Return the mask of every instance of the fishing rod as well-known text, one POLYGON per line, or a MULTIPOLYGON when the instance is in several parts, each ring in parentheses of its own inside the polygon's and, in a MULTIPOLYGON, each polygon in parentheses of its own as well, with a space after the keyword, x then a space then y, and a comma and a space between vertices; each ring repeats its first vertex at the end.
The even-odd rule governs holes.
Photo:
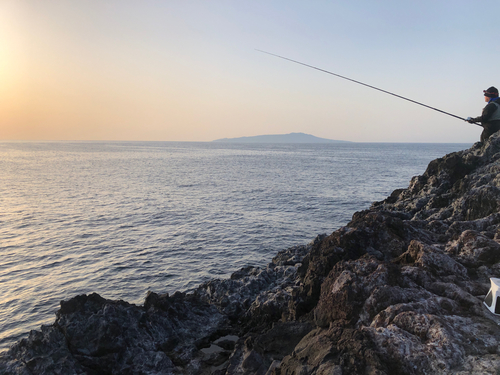
MULTIPOLYGON (((277 57, 286 60, 305 66, 310 68, 342 78, 352 82, 357 83, 362 85, 397 97, 428 108, 442 113, 462 120, 467 122, 467 119, 436 108, 416 101, 396 94, 373 86, 338 74, 304 63, 285 57, 275 54, 261 50, 257 49, 257 51, 277 57)), ((476 123, 475 123, 477 125, 481 125, 476 123)))

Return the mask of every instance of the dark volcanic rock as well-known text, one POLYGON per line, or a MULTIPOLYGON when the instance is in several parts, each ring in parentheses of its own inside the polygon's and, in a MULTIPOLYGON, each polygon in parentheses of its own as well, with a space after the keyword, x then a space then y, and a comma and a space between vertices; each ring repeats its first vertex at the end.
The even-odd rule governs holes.
POLYGON ((106 300, 95 294, 79 296, 62 303, 54 324, 35 331, 0 357, 0 374, 220 374, 276 375, 295 374, 337 375, 356 374, 496 374, 500 374, 500 318, 489 312, 482 302, 490 286, 489 277, 500 277, 500 134, 496 133, 485 143, 432 161, 423 175, 412 179, 408 188, 396 190, 384 201, 374 203, 369 210, 355 213, 351 222, 328 236, 321 236, 308 246, 299 246, 280 252, 266 268, 247 267, 236 272, 229 279, 208 281, 190 294, 176 293, 171 296, 149 293, 143 307, 121 301, 106 300))
MULTIPOLYGON (((279 321, 288 304, 294 289, 298 287, 297 267, 310 249, 311 245, 294 247, 279 253, 265 269, 249 267, 236 272, 227 280, 214 280, 202 285, 192 294, 176 292, 171 296, 149 292, 143 307, 120 301, 107 300, 96 294, 78 296, 62 302, 54 325, 42 327, 41 332, 32 331, 29 337, 16 344, 7 352, 0 356, 0 374, 201 374, 224 373, 231 362, 229 357, 235 358, 241 351, 237 337, 259 326, 261 331, 266 331, 279 321)), ((283 330, 272 330, 263 337, 268 337, 267 341, 258 336, 259 347, 266 347, 267 343, 274 342, 275 349, 259 349, 244 363, 252 368, 266 365, 251 365, 252 361, 270 363, 277 358, 281 360, 301 337, 313 328, 308 322, 301 324, 288 323, 283 330), (285 333, 288 345, 279 344, 279 340, 285 333)), ((244 337, 241 342, 245 343, 248 337, 244 337)))

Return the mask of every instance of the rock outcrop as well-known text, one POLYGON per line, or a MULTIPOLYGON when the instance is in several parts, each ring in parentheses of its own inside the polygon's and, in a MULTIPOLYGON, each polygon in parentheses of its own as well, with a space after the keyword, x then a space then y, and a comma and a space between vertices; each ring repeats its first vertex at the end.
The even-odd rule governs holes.
POLYGON ((490 312, 482 303, 490 285, 489 277, 500 277, 500 134, 496 133, 485 143, 432 161, 423 175, 413 178, 408 188, 395 191, 384 201, 374 203, 370 209, 354 214, 351 222, 328 236, 320 236, 307 246, 299 246, 280 252, 266 268, 244 268, 225 280, 213 280, 202 285, 193 292, 159 295, 150 291, 143 306, 105 299, 96 294, 78 296, 62 303, 54 324, 33 332, 0 356, 0 374, 249 374, 275 375, 296 374, 338 375, 353 374, 500 374, 500 318, 490 312))

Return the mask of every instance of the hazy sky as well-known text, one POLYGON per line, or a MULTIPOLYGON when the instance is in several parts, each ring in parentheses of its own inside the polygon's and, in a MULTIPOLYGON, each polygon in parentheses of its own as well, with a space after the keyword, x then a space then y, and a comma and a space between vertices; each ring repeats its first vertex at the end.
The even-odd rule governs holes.
POLYGON ((264 50, 307 63, 396 93, 463 117, 478 116, 485 105, 481 91, 492 85, 500 86, 500 48, 498 44, 500 3, 465 0, 395 0, 271 1, 168 0, 160 1, 94 0, 0 0, 0 140, 121 140, 210 141, 218 138, 301 132, 332 139, 366 142, 476 142, 482 128, 366 87, 258 52, 264 50))

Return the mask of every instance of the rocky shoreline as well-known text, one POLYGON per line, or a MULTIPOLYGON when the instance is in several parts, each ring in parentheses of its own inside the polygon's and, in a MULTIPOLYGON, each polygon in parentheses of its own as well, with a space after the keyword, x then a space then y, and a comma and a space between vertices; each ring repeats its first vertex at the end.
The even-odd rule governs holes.
POLYGON ((500 318, 488 311, 482 302, 490 286, 489 277, 500 277, 500 134, 496 133, 484 144, 476 144, 470 149, 450 154, 431 162, 424 174, 413 178, 408 188, 396 190, 384 201, 374 203, 370 209, 354 214, 351 222, 328 236, 319 236, 309 245, 290 248, 279 253, 266 268, 244 268, 225 280, 215 280, 202 284, 192 293, 157 294, 150 291, 143 306, 105 299, 96 294, 78 296, 62 302, 54 323, 31 333, 0 356, 0 374, 256 374, 269 375, 302 374, 333 375, 352 374, 500 374, 500 318))

